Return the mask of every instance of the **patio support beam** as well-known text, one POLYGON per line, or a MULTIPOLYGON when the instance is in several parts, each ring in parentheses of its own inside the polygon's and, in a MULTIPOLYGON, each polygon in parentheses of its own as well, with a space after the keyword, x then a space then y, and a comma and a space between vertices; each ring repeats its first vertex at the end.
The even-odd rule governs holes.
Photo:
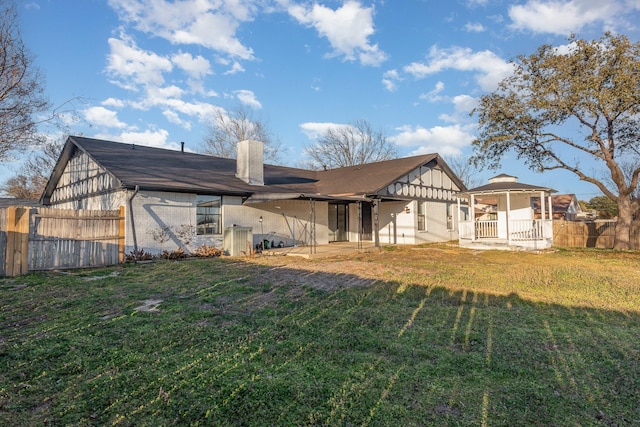
POLYGON ((316 228, 316 212, 315 208, 316 208, 314 199, 310 198, 310 217, 311 221, 310 228, 310 244, 309 248, 310 252, 310 255, 317 253, 316 228))
POLYGON ((473 230, 472 231, 472 241, 476 241, 476 229, 475 208, 475 195, 471 193, 470 198, 470 218, 472 225, 473 230))
POLYGON ((510 247, 512 243, 510 231, 510 211, 511 207, 510 200, 510 193, 508 190, 506 193, 506 224, 507 242, 510 247))
POLYGON ((357 205, 357 214, 358 220, 357 218, 358 223, 357 232, 357 245, 358 249, 362 249, 362 234, 363 230, 362 223, 362 202, 358 200, 357 205))
MULTIPOLYGON (((544 191, 540 191, 540 195, 541 211, 541 218, 540 218, 542 230, 542 239, 546 239, 545 232, 546 227, 544 226, 545 222, 546 215, 545 207, 546 209, 545 202, 545 196, 544 191)), ((540 237, 536 235, 536 239, 540 239, 540 237)))
POLYGON ((379 199, 376 199, 372 201, 373 212, 374 234, 375 247, 378 248, 380 247, 379 224, 379 203, 380 203, 379 199))

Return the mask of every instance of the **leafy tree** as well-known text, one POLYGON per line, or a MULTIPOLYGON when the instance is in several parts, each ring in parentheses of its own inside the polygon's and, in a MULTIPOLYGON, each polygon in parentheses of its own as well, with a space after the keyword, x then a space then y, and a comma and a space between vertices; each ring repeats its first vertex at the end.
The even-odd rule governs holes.
POLYGON ((614 249, 629 249, 632 218, 640 211, 640 200, 631 196, 638 187, 640 164, 636 163, 626 175, 620 160, 640 153, 640 43, 632 44, 626 36, 607 33, 599 40, 587 41, 571 36, 566 51, 547 45, 542 46, 531 56, 520 56, 513 62, 514 73, 502 81, 495 92, 481 97, 479 105, 474 111, 479 120, 479 136, 474 142, 474 163, 496 169, 505 153, 513 152, 531 168, 540 172, 561 169, 569 170, 584 181, 594 184, 608 198, 617 204, 618 212, 614 249), (589 172, 582 166, 587 162, 598 165, 599 171, 589 172), (607 185, 607 180, 599 178, 604 169, 614 186, 607 185))
POLYGON ((237 143, 244 140, 254 140, 262 142, 265 148, 264 156, 265 160, 274 162, 278 160, 281 149, 281 144, 273 138, 267 122, 261 119, 254 118, 253 111, 245 107, 240 106, 228 112, 221 109, 217 110, 214 116, 213 121, 205 138, 205 147, 203 151, 207 154, 225 158, 235 158, 237 154, 237 143))
POLYGON ((0 191, 2 191, 8 196, 23 199, 39 199, 43 191, 57 161, 64 144, 64 139, 57 141, 50 141, 41 146, 39 150, 30 156, 15 175, 10 177, 5 182, 0 185, 0 191))
POLYGON ((588 210, 596 210, 598 218, 608 219, 617 217, 618 211, 616 203, 611 200, 605 196, 598 196, 590 199, 586 206, 588 210))
POLYGON ((42 142, 42 135, 38 134, 37 129, 38 122, 35 118, 36 114, 46 111, 49 107, 49 103, 44 94, 43 79, 30 54, 23 43, 18 26, 18 16, 13 2, 2 0, 0 4, 0 160, 8 158, 12 152, 19 151, 31 145, 42 142))
POLYGON ((392 159, 398 156, 396 147, 386 136, 382 131, 374 131, 367 120, 359 120, 351 124, 331 126, 319 139, 316 144, 305 147, 304 151, 310 160, 308 165, 315 169, 329 169, 356 165, 392 159))

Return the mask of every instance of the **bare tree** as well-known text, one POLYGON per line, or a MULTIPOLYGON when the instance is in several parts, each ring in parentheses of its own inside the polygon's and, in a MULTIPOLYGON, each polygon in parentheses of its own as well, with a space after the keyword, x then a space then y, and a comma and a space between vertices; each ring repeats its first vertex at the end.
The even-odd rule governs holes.
POLYGON ((0 160, 5 159, 12 153, 34 144, 42 142, 42 135, 38 134, 37 129, 38 121, 34 118, 37 113, 45 112, 50 106, 42 85, 43 79, 30 54, 23 43, 18 26, 18 17, 15 7, 11 1, 0 1, 0 160))
POLYGON ((30 156, 15 175, 9 178, 0 185, 0 191, 4 192, 7 196, 22 199, 39 199, 43 191, 57 161, 64 144, 64 139, 54 141, 49 141, 40 146, 40 149, 30 156))
POLYGON ((470 158, 466 158, 460 155, 458 156, 449 156, 444 159, 452 170, 465 185, 469 189, 479 186, 480 181, 477 168, 474 165, 470 158))
POLYGON ((278 160, 281 149, 281 143, 274 139, 266 121, 258 118, 254 118, 252 110, 242 106, 239 106, 228 112, 224 110, 220 109, 216 112, 204 142, 205 144, 204 153, 225 158, 235 158, 237 154, 237 143, 244 140, 254 140, 262 142, 265 148, 264 157, 266 161, 274 162, 278 160))
POLYGON ((315 169, 329 169, 356 165, 392 159, 397 157, 397 148, 386 136, 382 131, 374 131, 367 120, 359 120, 351 124, 343 125, 337 125, 328 129, 318 140, 316 144, 305 147, 304 152, 310 160, 309 164, 315 169))
POLYGON ((605 196, 618 205, 614 249, 630 249, 631 221, 640 214, 640 199, 633 197, 640 183, 640 164, 636 163, 625 173, 620 160, 634 158, 640 149, 640 43, 631 43, 627 37, 607 33, 599 40, 587 41, 571 36, 568 51, 564 53, 549 45, 543 45, 533 55, 518 57, 514 64, 514 73, 502 81, 495 92, 482 97, 475 112, 479 120, 479 136, 473 143, 475 150, 474 161, 478 164, 496 167, 503 156, 510 151, 523 160, 532 168, 541 172, 559 169, 569 170, 581 180, 597 186, 605 196), (600 167, 595 171, 606 171, 613 185, 584 169, 579 162, 580 157, 588 158, 600 167), (570 128, 581 129, 583 133, 568 133, 570 128))

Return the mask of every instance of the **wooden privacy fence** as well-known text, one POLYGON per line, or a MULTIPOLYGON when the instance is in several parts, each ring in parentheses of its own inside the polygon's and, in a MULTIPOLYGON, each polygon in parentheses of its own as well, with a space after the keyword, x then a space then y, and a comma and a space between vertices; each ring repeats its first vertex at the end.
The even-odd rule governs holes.
MULTIPOLYGON (((604 220, 599 220, 586 222, 574 221, 554 220, 553 223, 554 246, 569 247, 601 248, 608 249, 613 248, 615 233, 615 227, 616 221, 604 220)), ((630 248, 636 250, 640 249, 640 223, 634 222, 631 228, 630 248)))
POLYGON ((70 210, 40 207, 35 208, 25 207, 11 207, 0 210, 0 276, 14 276, 32 271, 104 266, 117 264, 124 261, 124 206, 117 210, 101 211, 79 210, 70 210))

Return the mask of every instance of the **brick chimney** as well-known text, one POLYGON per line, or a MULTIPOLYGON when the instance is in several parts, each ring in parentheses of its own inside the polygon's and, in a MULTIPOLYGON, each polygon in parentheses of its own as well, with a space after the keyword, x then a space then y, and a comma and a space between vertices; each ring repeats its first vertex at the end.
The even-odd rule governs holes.
POLYGON ((249 140, 239 141, 237 145, 237 170, 236 177, 250 185, 263 186, 264 182, 263 151, 263 143, 259 141, 249 140))

